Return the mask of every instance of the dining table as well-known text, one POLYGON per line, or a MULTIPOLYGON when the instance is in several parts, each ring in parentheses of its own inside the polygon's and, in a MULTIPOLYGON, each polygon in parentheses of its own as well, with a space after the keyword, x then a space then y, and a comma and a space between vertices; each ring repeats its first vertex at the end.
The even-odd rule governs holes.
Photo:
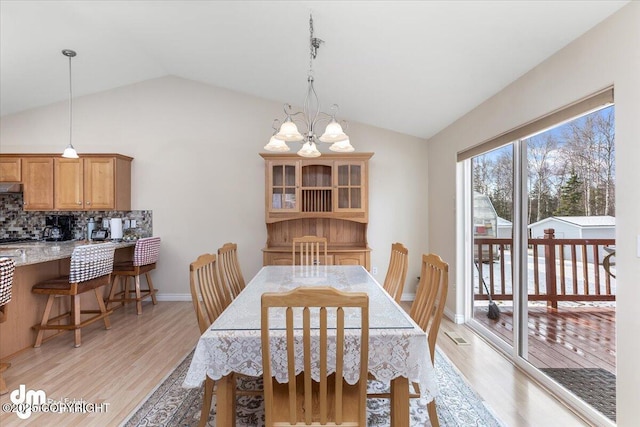
MULTIPOLYGON (((242 291, 200 337, 183 384, 185 388, 199 388, 207 376, 216 381, 216 426, 235 426, 235 408, 236 374, 262 377, 261 328, 261 295, 266 292, 286 292, 301 286, 330 286, 345 292, 366 292, 369 297, 369 320, 368 373, 377 380, 390 385, 390 420, 392 426, 409 426, 409 382, 419 384, 421 403, 425 405, 439 394, 435 372, 429 353, 427 335, 362 265, 309 266, 265 266, 253 277, 242 291)), ((270 329, 284 329, 284 320, 270 318, 270 329)), ((347 317, 345 328, 360 326, 360 319, 347 317)), ((271 355, 274 360, 286 360, 285 350, 272 347, 271 351, 282 351, 283 355, 271 355)), ((286 372, 273 372, 276 379, 286 378, 286 372)), ((357 371, 359 366, 349 368, 357 371)), ((345 377, 351 374, 346 370, 345 377)))

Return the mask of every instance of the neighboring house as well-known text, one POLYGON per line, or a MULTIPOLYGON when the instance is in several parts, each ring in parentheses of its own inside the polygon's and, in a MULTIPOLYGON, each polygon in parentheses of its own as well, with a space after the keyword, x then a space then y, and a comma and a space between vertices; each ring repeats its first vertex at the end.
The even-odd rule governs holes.
MULTIPOLYGON (((530 236, 532 239, 543 238, 545 229, 554 229, 554 237, 558 239, 615 239, 615 217, 609 216, 558 216, 556 217, 550 217, 529 225, 530 236)), ((590 249, 587 253, 587 262, 593 262, 593 254, 590 249)), ((569 249, 565 247, 565 259, 571 256, 569 249)), ((601 263, 606 253, 600 250, 599 257, 601 263)), ((581 260, 581 254, 577 253, 578 260, 581 260)))
POLYGON ((513 226, 512 222, 501 217, 497 217, 497 238, 512 238, 512 230, 513 226))

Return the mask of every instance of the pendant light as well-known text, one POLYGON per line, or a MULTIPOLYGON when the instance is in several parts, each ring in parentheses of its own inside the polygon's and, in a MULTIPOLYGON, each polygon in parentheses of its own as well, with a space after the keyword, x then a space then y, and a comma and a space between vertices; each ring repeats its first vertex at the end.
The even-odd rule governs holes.
POLYGON ((77 55, 75 51, 68 49, 64 49, 61 53, 69 59, 69 143, 63 152, 62 157, 67 158, 77 158, 79 157, 75 149, 72 144, 72 76, 71 59, 77 55))
POLYGON ((313 61, 323 40, 314 37, 313 19, 311 15, 309 21, 310 36, 309 40, 310 46, 310 55, 307 94, 304 103, 303 111, 293 112, 290 104, 284 104, 284 112, 286 117, 278 131, 273 134, 269 142, 263 149, 270 151, 290 151, 287 142, 303 142, 302 148, 296 153, 303 157, 317 157, 321 155, 316 144, 320 142, 331 143, 330 150, 340 152, 351 152, 355 150, 349 141, 349 137, 345 134, 342 127, 335 118, 338 110, 338 104, 331 105, 332 114, 328 114, 320 110, 319 100, 314 87, 313 61), (318 137, 315 133, 317 125, 323 121, 327 122, 324 133, 318 137), (307 128, 302 134, 294 121, 293 117, 307 128))

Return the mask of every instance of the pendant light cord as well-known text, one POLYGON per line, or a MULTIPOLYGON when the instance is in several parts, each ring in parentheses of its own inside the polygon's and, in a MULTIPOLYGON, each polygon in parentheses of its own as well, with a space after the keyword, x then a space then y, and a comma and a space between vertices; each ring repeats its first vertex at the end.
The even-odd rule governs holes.
POLYGON ((69 61, 69 143, 72 147, 72 98, 73 100, 72 93, 72 67, 71 63, 72 57, 71 55, 68 55, 69 61))

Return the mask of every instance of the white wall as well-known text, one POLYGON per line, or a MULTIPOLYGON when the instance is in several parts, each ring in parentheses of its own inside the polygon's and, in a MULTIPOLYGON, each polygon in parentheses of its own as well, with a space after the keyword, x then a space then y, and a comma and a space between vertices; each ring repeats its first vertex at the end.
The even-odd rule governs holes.
MULTIPOLYGON (((636 425, 637 406, 640 401, 640 371, 638 367, 640 318, 637 314, 637 304, 640 299, 640 258, 636 258, 636 236, 640 234, 640 186, 640 169, 637 164, 640 159, 640 39, 640 2, 631 2, 617 13, 564 48, 496 95, 429 140, 429 250, 439 253, 452 264, 452 269, 455 273, 456 239, 454 201, 456 186, 456 153, 539 117, 608 86, 615 85, 616 120, 616 229, 618 298, 617 303, 617 425, 622 426, 636 425)), ((463 301, 459 293, 452 292, 447 303, 447 309, 461 314, 463 301)))
MULTIPOLYGON (((246 279, 252 278, 262 265, 261 249, 267 240, 264 219, 264 161, 258 154, 271 136, 273 119, 282 117, 282 104, 265 100, 175 77, 163 77, 74 100, 74 144, 80 153, 115 152, 135 157, 132 166, 132 208, 153 210, 154 234, 163 238, 161 259, 153 280, 163 297, 189 296, 188 266, 199 254, 216 251, 225 241, 238 242, 241 267, 246 279)), ((424 140, 352 122, 347 131, 356 150, 376 152, 370 163, 370 206, 369 245, 372 249, 372 265, 378 267, 378 279, 383 280, 387 267, 391 242, 403 241, 412 253, 410 277, 419 275, 419 255, 426 250, 426 145, 424 140)), ((4 153, 60 152, 68 142, 68 104, 65 102, 4 117, 0 121, 0 151, 4 153)))

